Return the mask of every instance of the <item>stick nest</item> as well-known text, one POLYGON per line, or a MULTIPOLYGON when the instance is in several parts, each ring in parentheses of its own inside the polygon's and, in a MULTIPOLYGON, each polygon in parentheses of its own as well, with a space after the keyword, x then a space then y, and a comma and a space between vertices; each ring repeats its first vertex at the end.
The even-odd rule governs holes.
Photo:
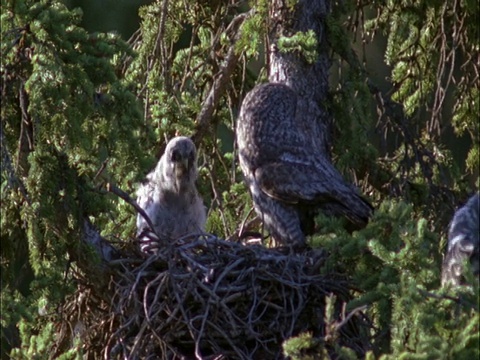
POLYGON ((155 255, 142 259, 140 254, 131 253, 109 264, 111 275, 108 290, 101 293, 92 286, 80 286, 77 294, 64 309, 64 316, 68 321, 68 326, 64 326, 64 333, 79 338, 88 357, 111 359, 283 359, 282 342, 292 337, 308 332, 317 340, 315 344, 333 359, 338 346, 350 347, 360 358, 368 349, 368 340, 359 335, 365 328, 361 312, 345 314, 344 304, 351 299, 346 281, 336 274, 320 275, 319 270, 326 257, 322 251, 310 251, 303 254, 292 254, 284 249, 269 249, 259 245, 245 245, 220 239, 210 235, 200 235, 183 239, 162 249, 155 255), (329 299, 333 299, 333 315, 327 310, 329 299))

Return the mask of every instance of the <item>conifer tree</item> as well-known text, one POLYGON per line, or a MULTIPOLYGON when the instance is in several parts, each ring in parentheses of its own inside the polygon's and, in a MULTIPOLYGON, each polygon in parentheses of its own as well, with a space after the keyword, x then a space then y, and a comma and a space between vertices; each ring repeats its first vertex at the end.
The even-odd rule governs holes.
MULTIPOLYGON (((59 1, 29 1, 2 2, 2 107, 1 111, 2 193, 1 235, 2 239, 2 312, 2 339, 5 335, 14 342, 10 345, 19 346, 14 324, 21 320, 22 343, 27 347, 32 332, 49 318, 68 292, 73 289, 71 264, 91 270, 99 263, 100 257, 92 257, 93 252, 84 241, 94 225, 100 228, 112 222, 118 226, 123 220, 119 215, 117 200, 105 192, 104 182, 114 182, 130 190, 144 167, 144 160, 140 130, 142 124, 139 106, 130 84, 119 79, 116 66, 122 58, 133 53, 122 40, 111 34, 90 34, 80 27, 81 13, 79 9, 70 11, 59 1)), ((36 353, 35 347, 46 341, 46 334, 38 335, 38 345, 34 337, 24 355, 28 357, 36 353)), ((6 351, 7 345, 2 341, 2 351, 6 351)), ((51 326, 43 329, 51 333, 51 326)))
MULTIPOLYGON (((90 33, 80 27, 81 10, 70 10, 59 0, 2 1, 1 212, 1 261, 2 359, 9 353, 13 358, 80 357, 84 351, 78 338, 56 352, 52 350, 58 333, 58 308, 64 308, 84 279, 101 288, 108 279, 108 256, 133 242, 135 210, 110 190, 119 188, 132 195, 136 184, 154 165, 168 139, 177 134, 192 136, 200 152, 200 191, 209 206, 208 230, 222 238, 233 238, 244 221, 249 229, 261 231, 259 224, 250 216, 251 202, 237 166, 234 139, 236 117, 243 97, 255 84, 266 81, 271 60, 265 57, 275 38, 279 58, 299 57, 306 65, 317 62, 324 80, 320 103, 326 126, 325 143, 337 168, 365 191, 378 208, 368 228, 349 235, 341 221, 318 216, 319 233, 311 239, 311 246, 324 248, 330 255, 320 272, 336 272, 351 280, 355 299, 346 306, 349 312, 366 305, 365 317, 371 322, 369 359, 424 358, 477 358, 479 337, 478 284, 472 276, 471 285, 458 289, 440 289, 440 269, 447 226, 454 209, 479 183, 478 74, 479 60, 478 3, 466 0, 450 2, 314 1, 322 10, 321 34, 302 29, 277 34, 281 21, 295 22, 296 9, 309 1, 216 1, 158 0, 140 8, 141 26, 127 44, 114 34, 90 33), (369 53, 381 38, 387 42, 383 57, 391 72, 388 92, 373 77, 375 65, 367 60, 369 53), (455 158, 460 143, 466 151, 455 158)), ((319 338, 302 333, 284 346, 285 354, 300 359, 313 358, 306 354, 329 358, 319 338)), ((346 347, 337 350, 346 358, 355 358, 346 347)), ((329 313, 325 318, 335 322, 329 313)))

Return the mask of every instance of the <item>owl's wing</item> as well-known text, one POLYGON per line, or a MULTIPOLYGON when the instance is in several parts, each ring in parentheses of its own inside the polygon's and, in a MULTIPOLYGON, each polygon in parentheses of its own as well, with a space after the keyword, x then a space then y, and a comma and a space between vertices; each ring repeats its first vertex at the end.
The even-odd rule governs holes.
MULTIPOLYGON (((155 187, 150 176, 147 176, 147 181, 141 185, 137 191, 137 197, 136 201, 139 207, 143 209, 145 213, 153 224, 154 227, 159 209, 158 198, 156 200, 155 187)), ((139 242, 141 250, 146 253, 155 252, 155 248, 158 247, 158 236, 155 232, 155 229, 152 229, 143 215, 139 213, 136 221, 137 231, 136 235, 139 242)))
POLYGON ((373 211, 373 207, 369 203, 356 193, 356 191, 345 183, 338 172, 331 166, 325 166, 321 168, 317 165, 307 163, 288 161, 277 161, 257 168, 255 172, 255 178, 261 190, 269 196, 285 203, 317 205, 323 207, 331 213, 342 214, 356 224, 362 225, 366 224, 373 211))
POLYGON ((255 174, 255 178, 259 186, 264 193, 271 197, 284 202, 294 204, 303 202, 306 203, 327 202, 335 200, 327 186, 326 181, 323 181, 323 175, 310 165, 297 162, 280 161, 267 164, 256 169, 255 174))
MULTIPOLYGON (((139 207, 143 209, 151 220, 154 213, 155 206, 154 195, 154 188, 151 183, 150 179, 147 178, 146 182, 140 185, 137 191, 137 197, 136 201, 139 207)), ((143 216, 139 213, 137 216, 137 236, 139 232, 140 233, 143 227, 147 226, 147 223, 143 216)))

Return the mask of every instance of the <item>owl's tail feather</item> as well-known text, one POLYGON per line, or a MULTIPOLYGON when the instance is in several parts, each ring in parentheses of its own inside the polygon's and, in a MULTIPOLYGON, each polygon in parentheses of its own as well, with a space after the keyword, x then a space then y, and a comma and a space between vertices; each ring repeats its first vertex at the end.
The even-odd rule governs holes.
POLYGON ((374 210, 373 206, 369 202, 359 195, 355 193, 351 193, 345 196, 342 196, 341 201, 322 203, 321 208, 322 212, 331 216, 343 216, 351 223, 347 227, 348 231, 353 231, 362 229, 368 224, 369 220, 373 214, 374 210))

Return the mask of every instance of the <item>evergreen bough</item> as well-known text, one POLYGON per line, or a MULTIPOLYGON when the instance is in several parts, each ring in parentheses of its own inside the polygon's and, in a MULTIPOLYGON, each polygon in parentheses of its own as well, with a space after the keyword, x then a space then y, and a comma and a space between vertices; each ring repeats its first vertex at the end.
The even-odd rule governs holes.
MULTIPOLYGON (((68 342, 57 344, 63 314, 79 314, 73 305, 96 289, 83 286, 106 272, 100 255, 82 242, 84 221, 89 221, 122 252, 131 247, 135 214, 131 206, 107 190, 111 183, 130 193, 157 160, 166 139, 176 134, 189 135, 197 133, 204 101, 228 59, 238 57, 218 98, 207 129, 200 138, 200 188, 210 208, 208 230, 224 238, 237 236, 239 227, 262 232, 257 223, 248 217, 252 205, 235 162, 235 148, 231 145, 239 106, 245 93, 266 76, 263 55, 269 23, 269 1, 249 1, 255 11, 242 22, 235 23, 236 16, 249 10, 245 4, 228 5, 218 1, 156 1, 140 9, 141 27, 128 44, 114 34, 89 33, 80 26, 81 10, 69 10, 60 0, 22 1, 2 2, 2 46, 1 170, 2 355, 20 359, 46 358, 54 352, 59 359, 78 359, 89 351, 74 325, 68 342)), ((448 223, 455 207, 479 184, 478 169, 478 50, 478 4, 466 0, 455 2, 345 2, 336 4, 326 21, 330 56, 340 75, 331 82, 329 98, 322 104, 333 116, 333 160, 344 175, 355 180, 378 206, 374 217, 366 229, 349 235, 340 220, 319 217, 320 232, 310 240, 313 248, 322 247, 330 255, 318 270, 322 276, 334 273, 350 281, 352 297, 344 311, 324 309, 325 324, 341 324, 343 314, 362 315, 370 330, 358 333, 371 344, 366 359, 464 359, 479 358, 479 281, 471 276, 468 287, 440 289, 440 269, 448 223), (355 35, 365 47, 374 35, 386 36, 385 62, 391 67, 392 90, 387 94, 376 84, 362 48, 351 44, 355 35), (444 132, 450 130, 469 147, 465 161, 454 159, 455 145, 445 142, 444 132)), ((283 353, 296 359, 327 358, 334 353, 344 359, 355 358, 351 348, 337 342, 335 326, 331 332, 304 332, 284 343, 283 353)), ((308 33, 286 34, 281 50, 315 61, 318 46, 308 33)), ((94 299, 105 309, 110 300, 101 297, 94 299)), ((336 303, 332 297, 321 295, 321 301, 336 303)), ((298 2, 289 0, 287 6, 294 9, 298 2)))

